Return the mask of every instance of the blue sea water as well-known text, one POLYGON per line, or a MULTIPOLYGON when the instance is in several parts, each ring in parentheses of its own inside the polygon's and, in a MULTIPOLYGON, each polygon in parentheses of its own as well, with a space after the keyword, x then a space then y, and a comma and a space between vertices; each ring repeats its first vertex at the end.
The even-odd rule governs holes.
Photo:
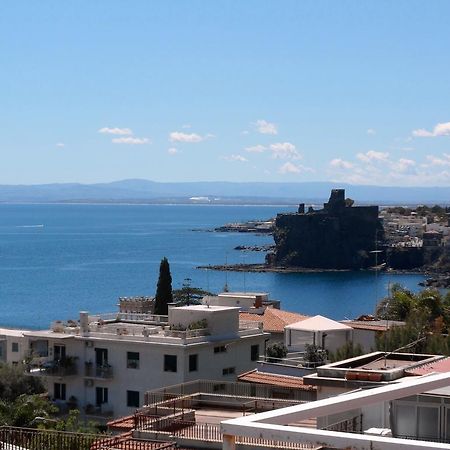
POLYGON ((268 291, 272 298, 281 300, 284 309, 310 314, 322 314, 336 319, 351 318, 363 313, 372 313, 377 300, 386 294, 389 283, 399 283, 415 291, 423 277, 415 274, 378 275, 368 272, 314 273, 303 274, 241 273, 198 270, 196 266, 212 264, 262 262, 265 254, 232 250, 238 245, 259 245, 272 243, 272 237, 238 233, 216 233, 201 231, 231 222, 270 218, 283 211, 293 211, 293 208, 261 206, 157 205, 82 205, 64 204, 12 205, 2 204, 0 210, 0 326, 36 328, 47 327, 52 320, 75 318, 80 310, 103 312, 115 310, 119 296, 154 295, 161 257, 167 256, 171 265, 174 288, 181 287, 184 279, 190 277, 193 285, 215 292, 220 292, 227 280, 230 290, 268 291))

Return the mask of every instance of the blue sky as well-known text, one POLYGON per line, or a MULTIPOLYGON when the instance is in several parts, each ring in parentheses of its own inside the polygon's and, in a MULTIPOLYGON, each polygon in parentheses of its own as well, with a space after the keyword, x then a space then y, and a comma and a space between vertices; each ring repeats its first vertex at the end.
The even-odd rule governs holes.
POLYGON ((130 178, 144 178, 159 181, 227 180, 232 181, 302 181, 329 180, 363 184, 396 185, 450 185, 450 2, 446 1, 168 1, 4 1, 0 5, 0 102, 1 144, 0 184, 63 182, 99 182, 130 178))

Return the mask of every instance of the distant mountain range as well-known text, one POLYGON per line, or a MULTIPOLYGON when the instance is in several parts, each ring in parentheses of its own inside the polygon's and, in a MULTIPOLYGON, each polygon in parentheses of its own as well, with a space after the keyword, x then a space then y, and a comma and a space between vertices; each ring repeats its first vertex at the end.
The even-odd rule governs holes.
POLYGON ((237 204, 247 203, 262 204, 274 204, 321 203, 329 197, 330 190, 334 188, 345 188, 347 197, 353 198, 357 203, 390 204, 450 204, 450 187, 389 187, 352 185, 339 183, 321 182, 288 183, 254 182, 170 182, 164 183, 138 179, 130 179, 108 183, 86 184, 71 183, 32 185, 0 185, 0 202, 18 203, 27 202, 72 202, 151 203, 214 203, 237 204))

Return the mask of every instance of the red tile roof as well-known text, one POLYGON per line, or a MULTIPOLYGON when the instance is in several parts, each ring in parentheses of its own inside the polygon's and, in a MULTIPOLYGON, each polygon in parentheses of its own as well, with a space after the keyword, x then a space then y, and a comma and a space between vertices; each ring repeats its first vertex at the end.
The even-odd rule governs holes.
POLYGON ((425 364, 418 367, 407 370, 404 372, 408 375, 412 375, 417 376, 425 375, 433 373, 441 373, 450 372, 450 356, 442 359, 425 364))
POLYGON ((316 386, 306 385, 303 384, 303 378, 299 377, 260 372, 256 369, 245 373, 238 376, 239 381, 249 382, 257 384, 262 384, 275 386, 282 387, 293 388, 303 390, 312 391, 316 390, 316 386))
POLYGON ((308 316, 269 307, 265 309, 263 314, 258 314, 243 312, 240 313, 240 319, 248 321, 263 322, 263 330, 267 332, 278 333, 283 333, 285 326, 295 323, 308 318, 308 316))

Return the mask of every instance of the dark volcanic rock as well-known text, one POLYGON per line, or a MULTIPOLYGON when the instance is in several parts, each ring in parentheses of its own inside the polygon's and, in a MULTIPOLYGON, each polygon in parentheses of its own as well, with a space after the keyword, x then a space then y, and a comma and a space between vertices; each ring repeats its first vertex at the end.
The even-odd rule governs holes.
POLYGON ((279 214, 275 220, 274 238, 276 245, 276 251, 268 256, 267 262, 273 265, 296 266, 308 268, 337 269, 355 269, 366 268, 374 263, 374 254, 370 252, 376 249, 375 239, 377 234, 380 239, 383 233, 381 224, 378 218, 378 206, 360 206, 354 207, 350 199, 345 200, 345 191, 341 189, 332 190, 329 201, 322 210, 304 212, 304 205, 300 205, 298 214, 279 214))

